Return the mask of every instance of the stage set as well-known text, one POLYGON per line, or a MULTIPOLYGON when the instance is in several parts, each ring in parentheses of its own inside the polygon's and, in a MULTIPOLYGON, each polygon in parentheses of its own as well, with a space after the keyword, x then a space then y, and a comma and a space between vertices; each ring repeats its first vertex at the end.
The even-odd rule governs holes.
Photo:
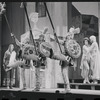
POLYGON ((96 2, 86 2, 82 3, 74 2, 0 2, 0 67, 0 100, 100 100, 100 67, 99 69, 100 61, 100 57, 99 48, 100 42, 99 37, 100 39, 99 32, 99 20, 100 16, 99 12, 100 8, 100 3, 96 2), (89 6, 88 10, 85 9, 89 6))

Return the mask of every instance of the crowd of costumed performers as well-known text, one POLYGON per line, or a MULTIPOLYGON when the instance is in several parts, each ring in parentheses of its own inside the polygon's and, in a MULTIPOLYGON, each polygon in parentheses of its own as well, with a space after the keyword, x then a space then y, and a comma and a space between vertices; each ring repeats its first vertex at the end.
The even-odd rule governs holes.
POLYGON ((81 69, 81 76, 82 76, 84 80, 83 83, 90 83, 89 80, 90 76, 93 80, 93 83, 97 84, 99 79, 100 79, 99 62, 100 58, 100 54, 98 46, 98 44, 96 41, 96 37, 94 36, 86 37, 82 40, 84 40, 84 44, 81 51, 81 47, 77 41, 75 40, 74 35, 79 35, 80 31, 80 29, 79 27, 75 28, 74 26, 70 27, 69 31, 66 33, 66 37, 63 37, 62 41, 60 41, 60 40, 56 33, 54 26, 47 8, 46 3, 44 3, 45 6, 53 29, 53 33, 55 34, 50 34, 49 36, 50 42, 46 41, 48 40, 47 39, 46 35, 48 35, 48 27, 44 27, 44 29, 43 30, 39 29, 37 25, 38 19, 38 13, 36 12, 32 12, 28 18, 28 15, 27 10, 25 4, 21 2, 21 6, 25 9, 25 12, 29 26, 29 31, 28 31, 20 36, 21 40, 21 41, 18 40, 11 30, 10 26, 8 22, 4 7, 5 7, 5 3, 1 4, 0 3, 1 9, 1 14, 4 14, 4 16, 7 22, 10 31, 10 35, 18 48, 17 52, 14 48, 14 45, 12 44, 9 45, 7 50, 4 54, 3 61, 3 66, 5 70, 7 77, 7 88, 12 88, 13 84, 14 70, 14 68, 19 67, 23 68, 22 69, 22 73, 21 75, 23 83, 23 89, 26 89, 26 84, 25 69, 27 68, 31 68, 32 70, 32 66, 35 66, 35 86, 34 91, 39 91, 40 89, 41 84, 40 79, 40 73, 41 65, 47 66, 46 65, 47 63, 46 58, 49 58, 53 60, 59 60, 60 62, 62 76, 64 83, 64 87, 66 92, 70 92, 70 84, 68 74, 68 68, 71 67, 76 68, 77 66, 77 60, 80 56, 82 54, 80 69, 81 69), (58 52, 56 52, 50 43, 51 42, 55 42, 58 44, 60 51, 58 52), (32 21, 34 25, 35 26, 31 28, 30 21, 32 21))

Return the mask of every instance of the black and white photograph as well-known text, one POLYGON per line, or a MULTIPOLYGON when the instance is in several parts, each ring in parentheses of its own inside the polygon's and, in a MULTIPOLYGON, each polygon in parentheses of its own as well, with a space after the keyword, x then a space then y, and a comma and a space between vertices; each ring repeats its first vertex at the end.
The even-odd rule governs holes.
POLYGON ((70 2, 64 1, 66 2, 32 2, 29 1, 25 2, 0 2, 0 100, 100 100, 100 23, 99 25, 100 19, 100 2, 73 2, 75 1, 70 2))

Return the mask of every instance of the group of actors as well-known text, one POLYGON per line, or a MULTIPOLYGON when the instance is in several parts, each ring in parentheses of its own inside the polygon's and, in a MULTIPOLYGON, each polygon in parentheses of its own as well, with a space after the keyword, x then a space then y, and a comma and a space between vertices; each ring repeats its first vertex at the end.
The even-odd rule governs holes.
POLYGON ((90 36, 89 38, 87 37, 84 38, 83 53, 82 52, 81 66, 80 67, 82 71, 81 70, 81 75, 84 79, 83 83, 90 83, 89 79, 90 80, 91 79, 94 81, 91 83, 97 84, 98 82, 99 79, 100 81, 100 52, 98 44, 96 40, 96 37, 94 36, 90 36))
MULTIPOLYGON (((43 34, 39 36, 39 41, 35 43, 37 43, 38 44, 36 48, 36 51, 37 49, 39 55, 34 54, 36 53, 30 53, 32 52, 36 52, 32 49, 31 49, 28 51, 27 51, 30 46, 31 46, 29 42, 30 41, 28 41, 24 43, 19 42, 17 38, 12 34, 12 36, 15 40, 16 44, 17 44, 18 48, 21 48, 18 51, 14 50, 14 45, 12 44, 10 44, 7 51, 5 52, 3 60, 3 65, 7 75, 7 88, 12 88, 13 84, 13 79, 14 71, 13 69, 17 67, 21 67, 23 69, 22 76, 23 85, 23 89, 26 89, 25 74, 25 68, 27 67, 32 68, 32 66, 35 66, 36 83, 36 87, 35 90, 38 91, 39 91, 40 87, 40 72, 41 64, 45 63, 44 64, 46 67, 46 59, 45 55, 41 54, 42 53, 38 50, 41 43, 45 41, 45 36, 43 34)), ((64 48, 63 51, 63 55, 60 51, 59 53, 54 52, 54 50, 50 47, 49 49, 50 53, 49 57, 46 58, 48 58, 56 60, 59 60, 62 67, 61 66, 62 75, 64 79, 65 87, 66 90, 70 90, 70 87, 68 75, 68 66, 74 66, 73 60, 71 58, 68 54, 67 55, 64 48)), ((59 45, 62 45, 64 47, 62 43, 59 45)), ((68 36, 66 39, 68 40, 68 36)), ((33 46, 32 48, 34 48, 33 46)))
MULTIPOLYGON (((34 28, 32 30, 32 35, 38 37, 38 41, 35 41, 35 45, 36 44, 34 47, 34 43, 32 43, 30 32, 27 32, 20 37, 24 37, 25 38, 21 39, 21 42, 16 38, 14 34, 10 33, 13 38, 18 48, 18 51, 14 50, 14 45, 12 44, 10 44, 7 51, 5 52, 3 61, 3 65, 7 75, 7 88, 12 88, 13 84, 13 69, 17 67, 21 67, 23 69, 22 76, 23 85, 23 89, 26 89, 25 74, 25 67, 32 68, 32 66, 35 66, 35 74, 36 78, 35 89, 33 90, 39 91, 40 89, 40 73, 41 63, 44 63, 45 67, 46 65, 46 58, 49 58, 55 60, 59 60, 61 68, 62 76, 64 83, 65 90, 66 92, 70 91, 70 85, 68 75, 68 67, 76 67, 76 60, 68 54, 67 50, 65 48, 65 42, 69 41, 70 39, 74 39, 74 34, 76 34, 80 33, 80 29, 78 28, 72 27, 70 28, 68 33, 66 33, 66 37, 64 38, 63 39, 63 43, 62 41, 59 43, 61 48, 62 48, 62 54, 59 50, 59 53, 55 52, 51 46, 48 46, 48 48, 47 52, 49 52, 47 56, 42 54, 41 50, 39 49, 41 44, 44 42, 48 42, 46 40, 46 36, 48 33, 48 28, 43 28, 45 29, 41 31, 37 26, 36 24, 38 20, 38 13, 34 12, 30 14, 30 22, 31 20, 34 24, 34 28), (11 75, 11 80, 10 78, 11 75)), ((95 36, 91 36, 90 39, 86 38, 84 38, 84 43, 82 57, 81 66, 82 72, 81 74, 84 79, 84 83, 89 83, 89 75, 92 75, 93 82, 95 83, 100 79, 99 64, 99 59, 100 61, 99 55, 100 57, 98 45, 96 41, 96 37, 95 36), (91 69, 91 74, 89 73, 89 69, 91 69), (91 41, 91 45, 90 43, 91 41)), ((57 42, 55 38, 53 35, 50 35, 50 40, 51 40, 55 40, 55 42, 57 42)), ((47 44, 50 45, 51 41, 47 44)))

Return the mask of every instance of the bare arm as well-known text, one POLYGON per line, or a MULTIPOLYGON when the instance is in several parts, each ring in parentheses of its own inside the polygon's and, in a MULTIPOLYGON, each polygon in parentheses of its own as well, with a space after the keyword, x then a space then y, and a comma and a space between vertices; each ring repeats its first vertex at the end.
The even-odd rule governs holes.
POLYGON ((96 44, 94 43, 93 42, 89 49, 89 51, 90 53, 93 49, 93 47, 94 49, 96 44))
POLYGON ((21 47, 21 43, 19 42, 17 38, 15 38, 15 41, 18 46, 21 47))

